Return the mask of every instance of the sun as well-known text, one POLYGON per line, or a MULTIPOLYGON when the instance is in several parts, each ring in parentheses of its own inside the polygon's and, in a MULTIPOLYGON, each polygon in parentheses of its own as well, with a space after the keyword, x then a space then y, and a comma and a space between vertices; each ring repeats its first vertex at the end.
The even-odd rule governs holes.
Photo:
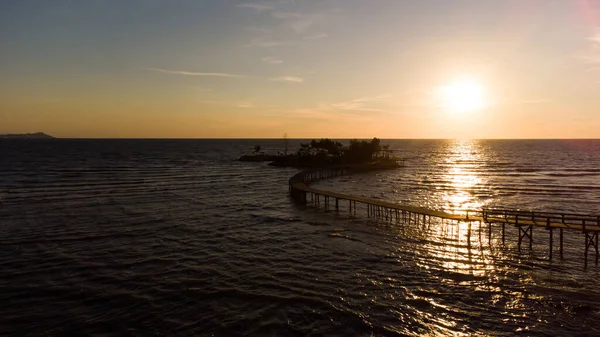
POLYGON ((469 112, 481 110, 486 106, 485 92, 483 86, 475 80, 467 79, 459 79, 461 80, 456 80, 440 88, 439 94, 442 107, 451 112, 469 112))

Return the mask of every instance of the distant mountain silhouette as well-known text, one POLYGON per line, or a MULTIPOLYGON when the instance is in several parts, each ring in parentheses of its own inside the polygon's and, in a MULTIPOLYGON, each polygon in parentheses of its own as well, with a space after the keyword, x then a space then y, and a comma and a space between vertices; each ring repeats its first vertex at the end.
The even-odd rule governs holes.
POLYGON ((0 139, 52 139, 56 138, 42 132, 38 132, 36 133, 16 134, 0 134, 0 139))

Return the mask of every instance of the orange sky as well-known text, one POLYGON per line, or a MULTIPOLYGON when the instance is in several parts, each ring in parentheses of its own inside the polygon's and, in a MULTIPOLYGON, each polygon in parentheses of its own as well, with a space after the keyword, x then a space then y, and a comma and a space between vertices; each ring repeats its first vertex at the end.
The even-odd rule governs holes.
POLYGON ((44 132, 58 137, 195 138, 272 138, 287 134, 293 138, 331 137, 337 138, 598 138, 600 134, 600 1, 554 1, 532 0, 494 1, 464 0, 455 2, 427 0, 418 3, 380 0, 377 6, 359 0, 231 2, 124 2, 110 0, 96 3, 40 2, 35 6, 13 3, 0 3, 0 38, 4 49, 0 69, 0 133, 44 132), (440 97, 440 91, 466 78, 482 92, 483 105, 468 109, 477 93, 469 89, 453 90, 454 97, 440 97))

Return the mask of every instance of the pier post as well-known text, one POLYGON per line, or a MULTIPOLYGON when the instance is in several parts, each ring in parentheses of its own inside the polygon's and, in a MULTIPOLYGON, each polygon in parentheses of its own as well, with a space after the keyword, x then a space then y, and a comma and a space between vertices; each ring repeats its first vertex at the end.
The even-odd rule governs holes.
POLYGON ((594 248, 595 256, 595 263, 598 264, 599 253, 598 246, 598 232, 596 231, 593 232, 585 231, 585 260, 584 265, 586 269, 587 267, 588 253, 590 247, 594 248))
POLYGON ((549 259, 552 260, 553 254, 553 229, 549 229, 549 259))
POLYGON ((519 236, 518 245, 519 253, 521 250, 521 245, 522 241, 526 236, 529 240, 529 246, 531 250, 532 248, 532 241, 533 243, 532 236, 532 225, 524 226, 525 225, 521 225, 517 226, 519 230, 519 236), (527 227, 524 230, 523 227, 527 227))
POLYGON ((588 241, 589 239, 587 232, 584 232, 585 238, 585 242, 584 259, 584 268, 587 268, 589 243, 588 241))
POLYGON ((505 224, 503 221, 502 226, 502 245, 505 245, 505 224))
POLYGON ((529 247, 531 251, 532 248, 533 241, 532 237, 533 231, 533 226, 529 226, 529 228, 528 228, 530 233, 529 238, 529 247))
MULTIPOLYGON (((468 222, 467 240, 468 247, 470 250, 471 244, 471 222, 468 222)), ((458 222, 457 225, 458 227, 460 224, 460 222, 458 222)))
POLYGON ((563 228, 560 228, 559 231, 559 237, 560 243, 559 250, 560 258, 563 259, 563 228))
POLYGON ((337 198, 335 198, 335 204, 336 212, 339 212, 339 199, 337 198))

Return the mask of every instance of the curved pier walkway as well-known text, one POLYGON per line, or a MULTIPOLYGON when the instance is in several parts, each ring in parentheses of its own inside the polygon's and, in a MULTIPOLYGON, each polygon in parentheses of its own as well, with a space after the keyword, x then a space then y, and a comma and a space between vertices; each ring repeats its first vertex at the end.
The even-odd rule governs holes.
POLYGON ((505 243, 505 228, 507 224, 517 227, 519 235, 518 242, 519 252, 524 242, 528 243, 531 249, 533 243, 533 228, 541 228, 549 231, 549 259, 553 257, 554 230, 558 230, 559 240, 559 256, 563 258, 563 239, 564 231, 580 231, 585 236, 584 249, 585 267, 587 267, 588 257, 590 250, 595 254, 595 261, 597 265, 600 255, 598 241, 598 234, 600 230, 600 216, 574 213, 536 212, 517 210, 493 208, 485 208, 478 210, 462 210, 460 214, 456 214, 419 207, 415 207, 317 189, 309 187, 310 183, 323 179, 356 173, 395 168, 388 165, 375 163, 371 164, 338 166, 301 171, 289 179, 289 186, 290 194, 296 203, 312 205, 319 209, 322 205, 325 209, 335 208, 339 213, 341 202, 348 205, 347 210, 352 216, 356 216, 358 204, 362 207, 368 218, 391 222, 406 225, 431 223, 431 217, 460 222, 482 222, 488 224, 488 234, 491 238, 492 225, 500 225, 502 233, 502 243, 505 243))

